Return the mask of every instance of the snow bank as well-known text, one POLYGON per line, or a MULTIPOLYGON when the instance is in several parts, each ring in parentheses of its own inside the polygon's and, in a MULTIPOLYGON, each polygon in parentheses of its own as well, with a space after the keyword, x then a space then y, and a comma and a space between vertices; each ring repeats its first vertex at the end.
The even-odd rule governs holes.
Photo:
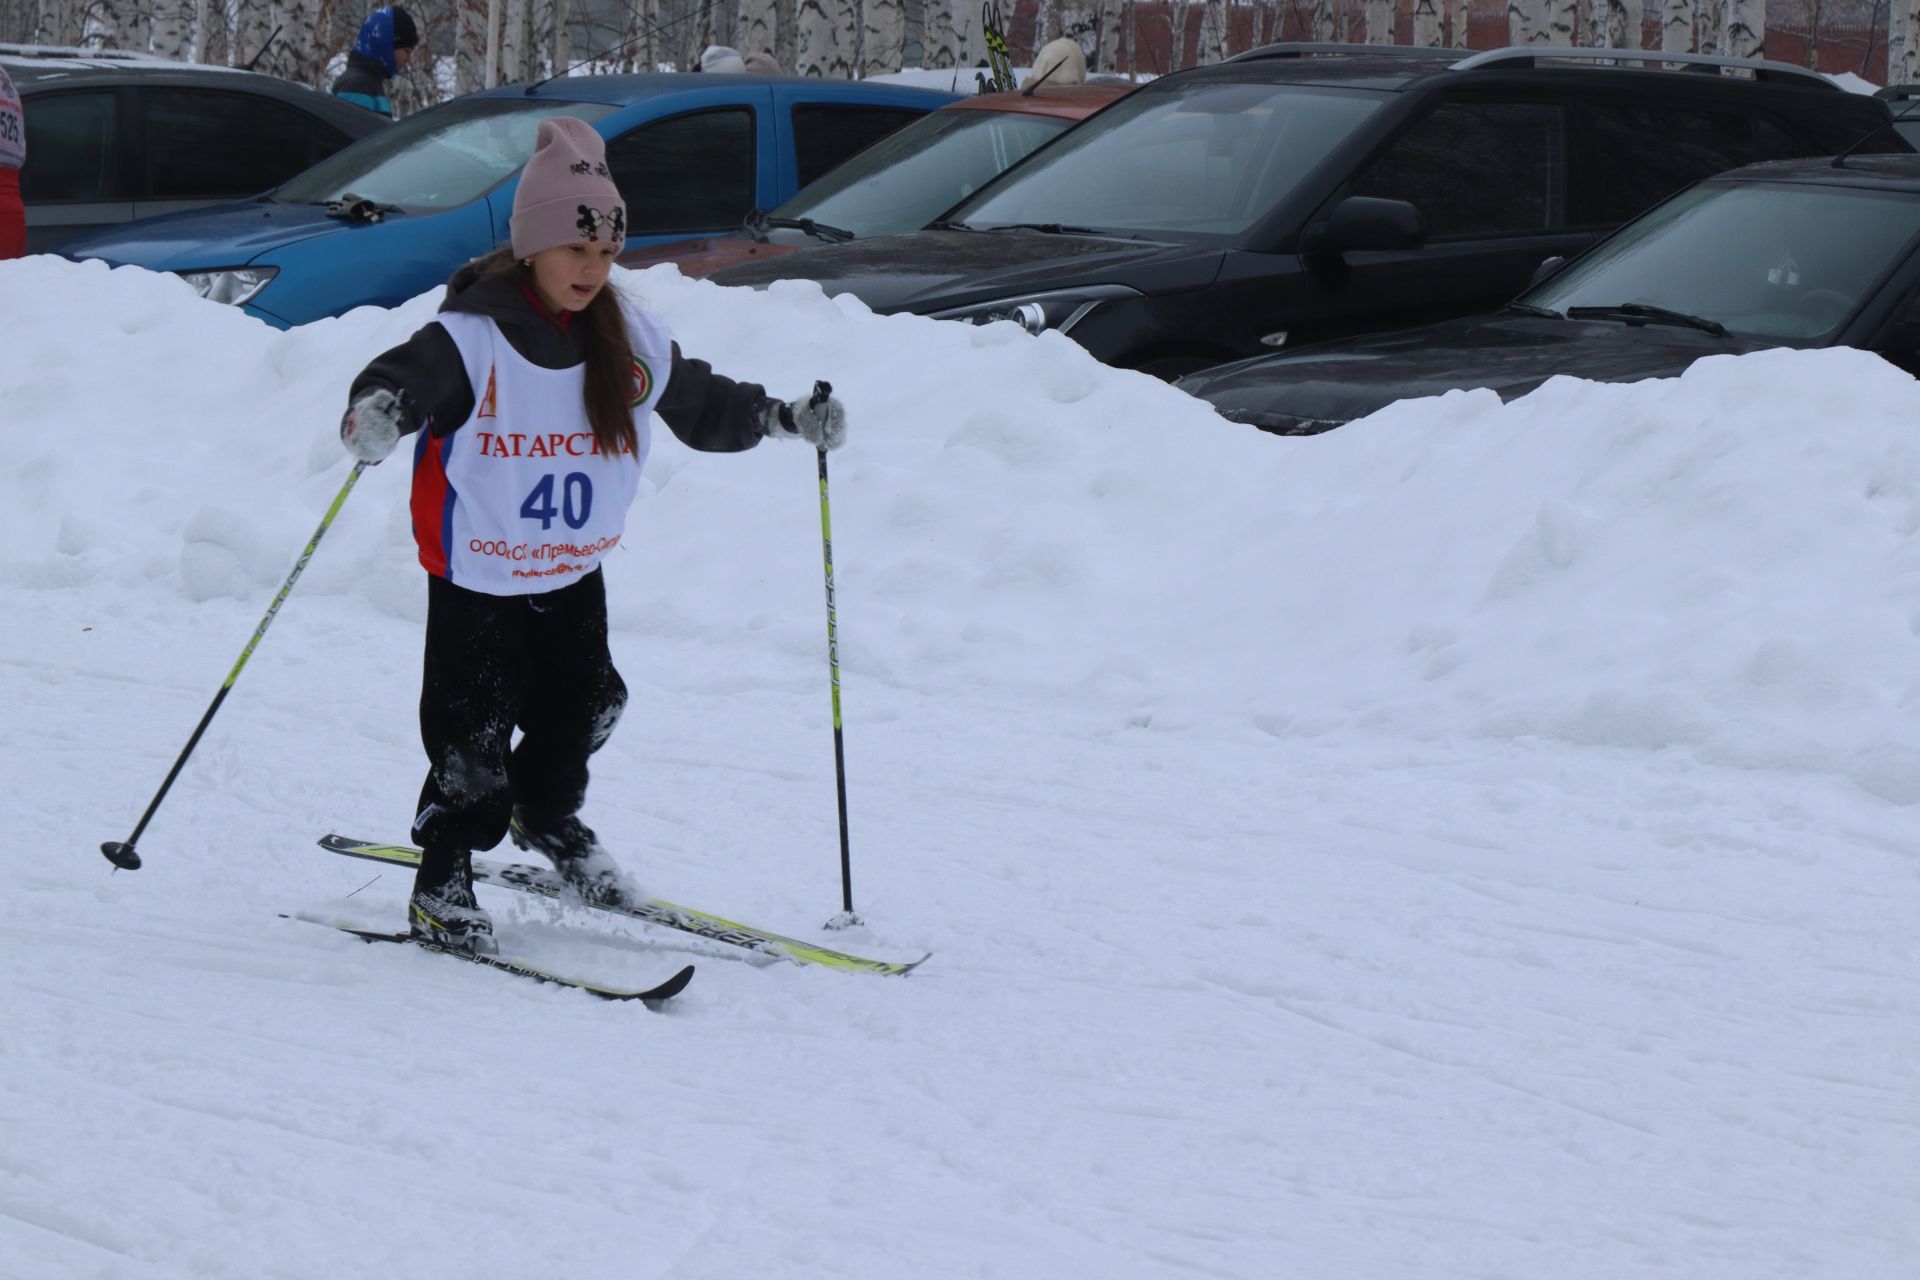
MULTIPOLYGON (((827 376, 852 410, 852 444, 832 459, 836 565, 849 677, 913 692, 1091 712, 1105 725, 1226 726, 1305 736, 1363 729, 1416 737, 1548 738, 1641 751, 1680 748, 1735 765, 1841 772, 1889 800, 1920 800, 1920 722, 1907 712, 1919 686, 1920 392, 1906 375, 1866 354, 1777 352, 1704 361, 1679 380, 1618 387, 1559 380, 1507 407, 1487 392, 1408 402, 1320 438, 1283 441, 1221 422, 1204 405, 1143 376, 1103 368, 1063 338, 873 314, 804 282, 733 292, 659 268, 620 280, 665 315, 687 351, 788 396, 827 376)), ((346 385, 363 362, 431 317, 436 296, 280 333, 198 299, 172 278, 37 257, 5 266, 10 291, 43 299, 44 323, 0 355, 22 493, 0 515, 11 554, 0 571, 16 587, 98 580, 164 589, 183 601, 266 599, 346 472, 334 435, 346 385)), ((714 651, 748 634, 801 662, 820 647, 817 502, 811 457, 770 445, 741 458, 702 458, 663 438, 635 516, 634 552, 613 562, 615 625, 714 651)), ((370 473, 300 591, 360 594, 385 613, 418 616, 401 464, 370 473)))

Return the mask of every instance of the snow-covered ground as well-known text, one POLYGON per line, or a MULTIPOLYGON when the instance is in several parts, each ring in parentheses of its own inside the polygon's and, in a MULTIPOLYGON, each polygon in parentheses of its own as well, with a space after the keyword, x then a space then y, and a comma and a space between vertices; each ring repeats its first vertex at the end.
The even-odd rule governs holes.
POLYGON ((873 315, 798 282, 756 296, 655 271, 621 280, 665 314, 687 351, 790 395, 827 376, 851 409, 851 441, 831 465, 857 930, 818 932, 840 901, 816 470, 802 446, 697 456, 661 434, 624 551, 609 566, 615 647, 634 701, 598 765, 587 817, 650 889, 681 901, 878 956, 934 958, 900 981, 802 969, 484 889, 507 951, 614 982, 647 983, 692 959, 696 983, 662 1015, 281 919, 305 911, 398 927, 406 878, 314 849, 323 831, 403 838, 422 771, 413 722, 425 588, 407 537, 404 462, 364 477, 149 830, 143 871, 112 873, 96 847, 127 835, 348 472, 334 432, 351 374, 431 315, 436 298, 278 333, 143 272, 29 258, 1 265, 0 417, 6 890, 0 898, 0 1275, 12 1280, 316 1277, 1118 1277, 1912 1280, 1920 1262, 1920 387, 1870 356, 1841 352, 1708 359, 1680 380, 1623 387, 1556 382, 1511 407, 1482 392, 1401 405, 1319 439, 1281 440, 1227 424, 1170 387, 1097 365, 1060 337, 873 315))

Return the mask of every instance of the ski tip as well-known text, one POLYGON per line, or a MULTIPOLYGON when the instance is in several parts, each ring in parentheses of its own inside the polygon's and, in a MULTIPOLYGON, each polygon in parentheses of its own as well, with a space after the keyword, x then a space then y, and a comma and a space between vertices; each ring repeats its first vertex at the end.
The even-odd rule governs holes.
POLYGON ((687 965, 665 982, 654 988, 640 994, 639 998, 650 1007, 658 1007, 668 1000, 684 991, 690 983, 695 973, 695 966, 687 965))

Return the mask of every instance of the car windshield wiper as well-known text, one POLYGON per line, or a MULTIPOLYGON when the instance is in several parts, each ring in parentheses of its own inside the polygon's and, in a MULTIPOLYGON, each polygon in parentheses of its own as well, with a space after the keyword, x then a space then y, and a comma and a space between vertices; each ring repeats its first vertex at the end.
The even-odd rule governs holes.
POLYGON ((927 229, 972 232, 980 231, 981 229, 963 221, 953 220, 940 220, 928 224, 927 229))
POLYGON ((1562 319, 1566 318, 1559 312, 1548 308, 1522 302, 1515 301, 1507 304, 1502 310, 1543 318, 1562 319))
POLYGON ((985 229, 994 231, 1009 230, 1024 230, 1055 235, 1104 235, 1111 234, 1096 228, 1051 222, 1018 222, 1016 223, 996 224, 985 229))
POLYGON ((1578 319, 1616 319, 1631 323, 1659 323, 1696 328, 1721 337, 1729 336, 1729 330, 1717 321, 1654 305, 1639 303, 1623 303, 1611 306, 1569 307, 1566 313, 1567 317, 1578 319))
POLYGON ((817 222, 810 218, 775 217, 761 210, 753 210, 748 214, 744 226, 751 233, 759 233, 758 238, 764 239, 764 232, 773 229, 788 229, 799 230, 810 237, 820 239, 829 243, 839 243, 857 238, 854 232, 833 225, 817 222))
POLYGON ((350 192, 345 192, 335 199, 325 202, 326 216, 350 221, 381 222, 386 214, 402 212, 398 206, 380 203, 369 198, 359 196, 350 192))

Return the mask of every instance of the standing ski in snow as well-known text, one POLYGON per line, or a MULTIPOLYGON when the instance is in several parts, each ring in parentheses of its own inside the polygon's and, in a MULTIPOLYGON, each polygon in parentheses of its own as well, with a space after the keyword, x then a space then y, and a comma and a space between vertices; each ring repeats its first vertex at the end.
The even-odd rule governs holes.
POLYGON ((408 909, 413 932, 446 945, 492 950, 491 921, 473 897, 470 857, 507 836, 547 857, 573 888, 591 901, 622 902, 636 892, 577 814, 585 799, 588 757, 608 739, 627 697, 610 657, 601 559, 620 542, 649 446, 652 413, 695 450, 743 451, 767 436, 801 439, 827 450, 844 441, 845 416, 837 400, 782 402, 682 355, 663 324, 609 287, 608 274, 624 238, 625 207, 605 165, 603 140, 585 121, 562 116, 543 122, 516 194, 510 245, 463 267, 452 278, 438 318, 378 358, 354 381, 340 435, 350 454, 369 463, 386 458, 402 435, 416 431, 411 507, 419 560, 430 576, 420 727, 430 766, 411 831, 424 852, 408 909))

